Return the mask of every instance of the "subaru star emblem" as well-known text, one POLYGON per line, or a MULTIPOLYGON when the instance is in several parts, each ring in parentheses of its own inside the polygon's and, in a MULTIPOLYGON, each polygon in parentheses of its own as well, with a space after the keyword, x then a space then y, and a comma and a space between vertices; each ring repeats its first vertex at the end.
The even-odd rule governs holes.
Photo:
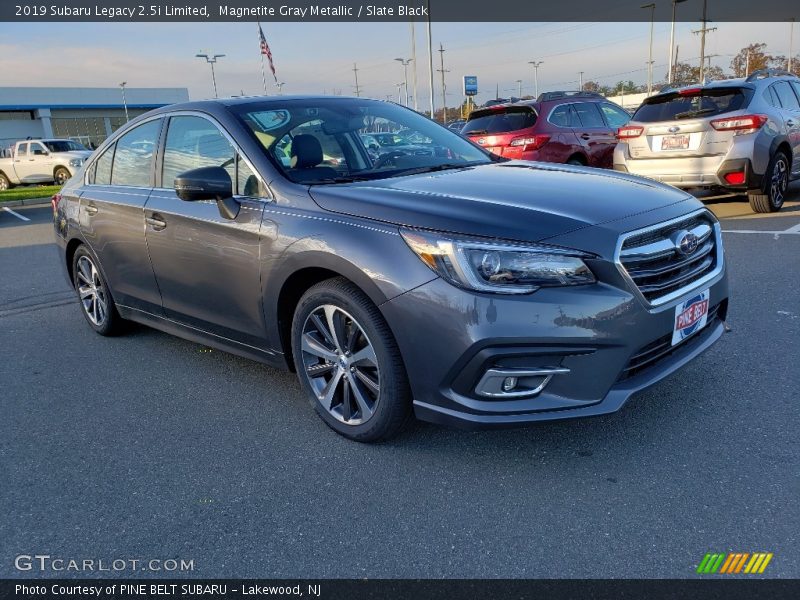
POLYGON ((695 252, 698 246, 699 238, 693 233, 689 232, 685 232, 682 236, 678 238, 679 240, 676 246, 680 253, 687 256, 695 252))
POLYGON ((679 126, 672 126, 667 130, 671 133, 675 133, 681 130, 679 126))

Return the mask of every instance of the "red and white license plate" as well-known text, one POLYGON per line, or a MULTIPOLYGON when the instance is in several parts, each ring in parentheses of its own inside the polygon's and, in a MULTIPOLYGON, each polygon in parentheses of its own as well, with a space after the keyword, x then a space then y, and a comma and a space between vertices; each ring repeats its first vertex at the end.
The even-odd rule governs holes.
POLYGON ((661 146, 661 150, 673 150, 688 149, 690 139, 688 135, 670 135, 662 137, 661 146))
POLYGON ((707 322, 710 294, 708 289, 693 296, 676 306, 674 319, 672 343, 673 346, 681 342, 705 327, 707 322))

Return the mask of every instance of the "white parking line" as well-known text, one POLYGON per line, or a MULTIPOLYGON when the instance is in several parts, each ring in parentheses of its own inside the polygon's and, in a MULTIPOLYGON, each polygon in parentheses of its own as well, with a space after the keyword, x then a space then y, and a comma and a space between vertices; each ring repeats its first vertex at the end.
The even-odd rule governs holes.
POLYGON ((30 219, 14 211, 7 207, 3 207, 3 210, 10 213, 21 220, 26 221, 30 221, 30 219))
POLYGON ((778 231, 772 230, 744 230, 746 229, 738 230, 722 230, 723 233, 757 234, 766 234, 774 236, 776 240, 780 235, 800 235, 800 223, 785 230, 778 231))

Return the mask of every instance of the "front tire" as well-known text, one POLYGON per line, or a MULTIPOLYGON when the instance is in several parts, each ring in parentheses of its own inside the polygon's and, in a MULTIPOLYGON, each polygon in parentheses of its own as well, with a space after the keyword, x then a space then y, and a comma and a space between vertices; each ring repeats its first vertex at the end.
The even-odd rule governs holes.
POLYGON ((378 309, 363 292, 344 278, 335 278, 314 285, 302 296, 296 308, 292 326, 292 345, 295 367, 302 386, 315 409, 328 426, 341 435, 360 442, 385 441, 400 432, 411 414, 411 393, 401 355, 390 329, 378 309))
POLYGON ((81 307, 81 311, 92 329, 97 333, 104 336, 112 336, 120 333, 123 321, 116 308, 113 298, 106 282, 99 268, 97 259, 86 246, 82 245, 77 248, 73 257, 73 285, 78 295, 81 307))
POLYGON ((54 181, 57 185, 62 186, 68 181, 71 177, 69 170, 63 167, 58 167, 54 172, 54 181))
POLYGON ((12 188, 13 186, 8 178, 5 174, 1 173, 0 174, 0 192, 7 190, 12 188))
POLYGON ((778 151, 771 159, 765 174, 764 189, 760 191, 764 193, 749 193, 748 197, 752 210, 757 213, 768 213, 780 210, 784 202, 789 180, 789 157, 782 151, 778 151))

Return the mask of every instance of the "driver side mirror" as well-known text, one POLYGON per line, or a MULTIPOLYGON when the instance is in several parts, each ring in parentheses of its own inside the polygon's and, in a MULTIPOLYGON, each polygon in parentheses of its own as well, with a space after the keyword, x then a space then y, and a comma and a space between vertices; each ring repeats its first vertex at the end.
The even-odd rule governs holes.
POLYGON ((222 167, 202 167, 182 173, 175 178, 174 187, 177 195, 181 200, 190 202, 204 200, 215 200, 217 204, 222 217, 233 221, 239 213, 240 204, 233 198, 233 185, 229 173, 222 167))

